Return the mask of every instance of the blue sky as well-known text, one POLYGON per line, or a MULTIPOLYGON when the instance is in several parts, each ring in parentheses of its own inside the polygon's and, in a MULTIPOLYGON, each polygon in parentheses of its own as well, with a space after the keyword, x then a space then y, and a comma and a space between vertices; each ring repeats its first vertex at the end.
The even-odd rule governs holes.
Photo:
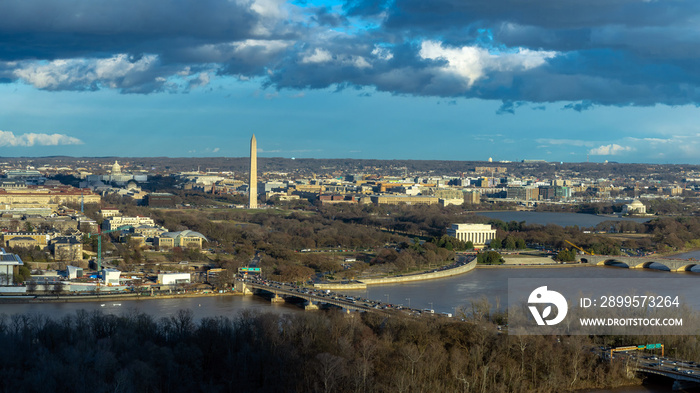
POLYGON ((697 121, 700 98, 700 3, 677 0, 572 0, 564 4, 546 0, 431 0, 349 0, 345 1, 215 0, 187 1, 163 0, 73 0, 64 2, 7 0, 0 4, 0 156, 246 156, 250 135, 255 132, 262 157, 487 160, 610 161, 700 164, 700 126, 697 121))

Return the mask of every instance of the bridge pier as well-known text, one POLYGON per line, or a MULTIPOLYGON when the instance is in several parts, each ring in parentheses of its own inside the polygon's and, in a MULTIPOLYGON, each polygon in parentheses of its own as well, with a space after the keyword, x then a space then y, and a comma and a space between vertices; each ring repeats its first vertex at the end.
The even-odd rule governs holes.
POLYGON ((308 311, 311 310, 317 310, 319 309, 318 305, 313 303, 314 302, 309 301, 308 302, 305 306, 304 309, 308 311))
POLYGON ((253 295, 253 291, 242 281, 236 281, 234 287, 234 289, 238 292, 242 293, 244 295, 253 295))
POLYGON ((285 299, 277 294, 273 294, 273 295, 270 300, 273 303, 284 303, 285 301, 285 299))

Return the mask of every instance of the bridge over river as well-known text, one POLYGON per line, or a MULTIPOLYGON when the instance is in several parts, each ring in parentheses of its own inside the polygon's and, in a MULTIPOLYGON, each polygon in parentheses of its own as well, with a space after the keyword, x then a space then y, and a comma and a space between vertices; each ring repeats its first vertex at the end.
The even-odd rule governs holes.
POLYGON ((700 365, 694 362, 671 358, 663 356, 663 344, 651 344, 649 345, 631 346, 612 348, 605 348, 598 354, 604 358, 613 361, 624 362, 628 371, 638 373, 647 376, 662 377, 673 382, 673 390, 694 389, 700 387, 700 365), (662 353, 661 356, 646 351, 642 351, 638 348, 651 348, 649 347, 661 348, 662 353))
POLYGON ((646 375, 655 375, 664 377, 673 380, 673 390, 694 389, 700 387, 700 374, 696 374, 697 369, 689 369, 687 364, 678 368, 667 363, 660 363, 662 364, 648 365, 639 365, 634 368, 635 371, 646 375))
POLYGON ((378 303, 368 300, 360 301, 353 299, 330 294, 323 291, 316 291, 303 288, 299 288, 280 283, 267 283, 248 280, 237 280, 235 284, 235 289, 244 294, 251 294, 255 293, 266 292, 271 295, 271 302, 284 302, 286 298, 295 298, 302 299, 306 302, 305 309, 310 310, 318 309, 318 304, 322 303, 339 307, 345 310, 351 311, 370 311, 377 312, 386 310, 379 307, 378 303))
POLYGON ((656 255, 639 257, 602 255, 581 255, 579 257, 581 262, 588 263, 595 265, 610 265, 616 263, 621 263, 625 264, 630 268, 636 269, 649 268, 652 263, 657 263, 666 266, 673 272, 682 272, 689 271, 694 267, 700 265, 700 261, 694 260, 682 259, 664 258, 656 255))

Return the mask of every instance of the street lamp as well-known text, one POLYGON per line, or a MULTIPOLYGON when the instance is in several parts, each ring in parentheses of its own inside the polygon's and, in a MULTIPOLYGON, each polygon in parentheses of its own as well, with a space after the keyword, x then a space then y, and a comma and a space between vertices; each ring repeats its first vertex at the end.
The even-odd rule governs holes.
POLYGON ((430 309, 433 310, 433 302, 429 302, 430 306, 430 309))
POLYGON ((388 305, 389 301, 389 294, 384 294, 384 296, 386 296, 386 300, 387 298, 386 302, 388 305))
POLYGON ((406 298, 406 299, 408 302, 408 308, 411 308, 410 302, 410 298, 406 298))

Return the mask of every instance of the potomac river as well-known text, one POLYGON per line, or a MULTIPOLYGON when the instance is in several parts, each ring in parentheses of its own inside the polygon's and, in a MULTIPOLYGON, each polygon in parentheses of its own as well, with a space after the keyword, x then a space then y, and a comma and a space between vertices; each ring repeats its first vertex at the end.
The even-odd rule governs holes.
MULTIPOLYGON (((354 297, 358 296, 398 305, 409 306, 416 309, 434 309, 436 313, 455 313, 456 308, 467 306, 485 297, 496 309, 507 305, 508 278, 545 278, 555 280, 561 278, 577 278, 585 281, 592 292, 603 294, 608 288, 596 285, 596 278, 621 278, 671 280, 678 282, 678 295, 685 297, 684 303, 700 311, 700 286, 686 286, 688 278, 696 278, 700 281, 700 273, 675 273, 650 269, 629 269, 617 267, 600 267, 583 265, 559 267, 478 267, 472 271, 462 275, 433 280, 370 286, 362 290, 335 291, 354 297)), ((301 309, 294 305, 273 303, 256 296, 225 295, 221 296, 163 299, 127 300, 97 302, 0 304, 0 313, 8 314, 23 313, 40 313, 53 317, 60 317, 80 309, 95 310, 117 314, 136 311, 150 314, 156 317, 172 316, 178 309, 191 309, 196 318, 215 316, 233 316, 243 310, 282 312, 295 312, 301 309)))

